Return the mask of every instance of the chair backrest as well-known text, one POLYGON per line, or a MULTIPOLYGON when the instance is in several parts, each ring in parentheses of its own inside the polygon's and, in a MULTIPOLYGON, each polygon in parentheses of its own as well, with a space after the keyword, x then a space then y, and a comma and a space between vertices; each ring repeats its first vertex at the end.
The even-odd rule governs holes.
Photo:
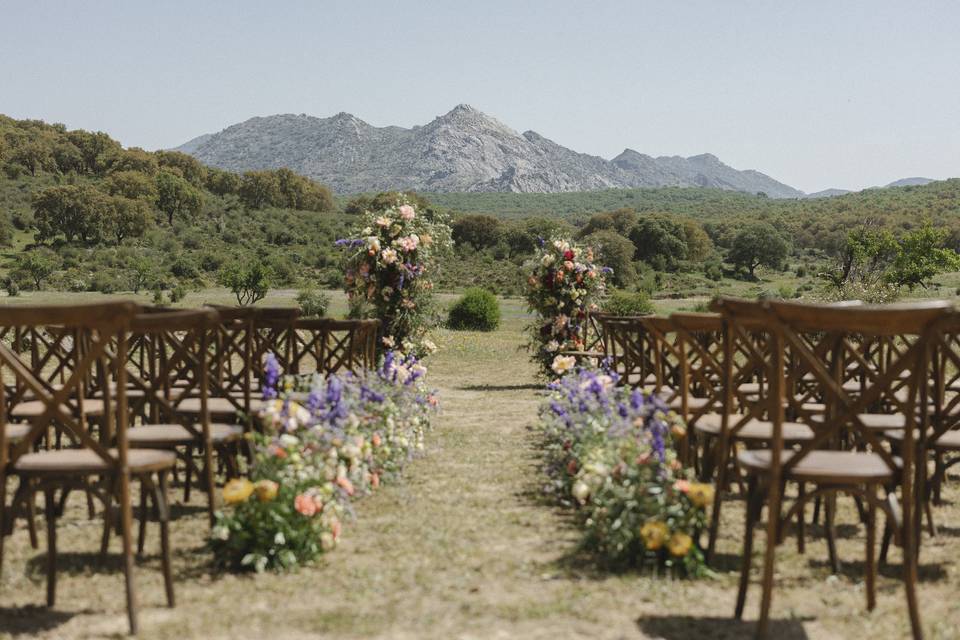
POLYGON ((693 424, 702 416, 709 413, 721 413, 723 406, 723 341, 724 323, 721 314, 701 313, 675 313, 669 316, 677 336, 677 344, 681 359, 681 414, 689 424, 693 424), (700 406, 691 408, 690 397, 695 397, 707 400, 700 406))
MULTIPOLYGON (((14 461, 31 450, 36 442, 52 427, 78 446, 92 450, 109 465, 120 469, 125 468, 127 454, 126 431, 127 425, 126 370, 125 366, 128 330, 133 317, 139 307, 131 302, 109 302, 105 303, 63 306, 0 307, 0 327, 22 334, 37 333, 42 329, 51 334, 70 335, 72 339, 57 346, 64 363, 72 363, 69 372, 62 370, 63 382, 54 387, 44 377, 44 369, 36 369, 30 353, 18 352, 0 341, 0 378, 12 380, 11 388, 26 390, 35 401, 41 403, 43 409, 31 422, 31 429, 11 450, 6 440, 7 404, 5 397, 0 398, 0 469, 4 469, 8 461, 14 461), (94 376, 102 393, 103 417, 99 438, 94 439, 82 417, 81 403, 94 376), (111 372, 118 380, 115 396, 106 379, 111 372), (117 448, 115 455, 108 450, 115 440, 117 448)), ((5 396, 9 386, 0 384, 0 396, 5 396)))
POLYGON ((917 404, 926 404, 929 352, 936 325, 947 316, 950 305, 944 301, 885 306, 810 304, 776 301, 759 302, 722 298, 715 301, 715 308, 722 313, 733 331, 742 332, 747 324, 764 324, 769 337, 769 348, 760 355, 769 379, 768 415, 773 424, 770 446, 775 460, 773 467, 780 469, 785 413, 796 400, 788 392, 802 378, 820 388, 827 407, 824 419, 809 422, 815 436, 799 447, 783 465, 785 471, 799 464, 812 450, 850 446, 870 450, 879 456, 891 474, 898 476, 913 464, 913 437, 924 437, 928 412, 921 412, 919 436, 914 432, 918 422, 917 404), (858 336, 897 336, 909 338, 910 343, 891 359, 883 373, 866 381, 860 394, 852 394, 843 388, 844 364, 861 352, 858 336), (902 454, 904 462, 901 467, 882 445, 878 434, 864 425, 860 417, 876 401, 889 395, 901 383, 903 371, 909 372, 904 393, 895 400, 897 413, 903 414, 906 424, 902 454))
POLYGON ((199 422, 206 436, 209 428, 209 412, 208 407, 210 368, 210 348, 220 324, 220 315, 215 309, 208 309, 152 311, 138 314, 131 321, 131 341, 146 344, 153 361, 147 369, 127 359, 128 387, 142 392, 129 400, 132 415, 149 415, 152 423, 180 423, 195 435, 201 435, 196 426, 194 416, 177 411, 180 402, 189 397, 200 398, 199 422), (171 383, 175 379, 182 385, 172 394, 171 383))
POLYGON ((641 386, 649 380, 652 385, 655 368, 653 350, 641 317, 603 315, 598 318, 600 323, 604 356, 612 369, 618 373, 623 384, 641 386))
POLYGON ((216 305, 207 305, 219 313, 220 319, 211 348, 209 391, 210 396, 229 400, 237 410, 250 415, 251 392, 255 373, 259 368, 259 364, 253 361, 254 345, 254 323, 257 312, 253 307, 235 307, 216 305))
POLYGON ((289 366, 285 370, 293 374, 324 373, 331 373, 342 370, 358 372, 364 369, 373 369, 376 365, 377 337, 380 324, 379 320, 338 320, 326 318, 297 319, 294 324, 292 353, 289 366))
POLYGON ((676 327, 668 316, 646 316, 639 319, 645 329, 647 338, 653 353, 653 372, 655 380, 653 387, 654 392, 659 393, 666 390, 673 396, 679 394, 683 385, 682 366, 683 359, 682 346, 679 340, 676 327))

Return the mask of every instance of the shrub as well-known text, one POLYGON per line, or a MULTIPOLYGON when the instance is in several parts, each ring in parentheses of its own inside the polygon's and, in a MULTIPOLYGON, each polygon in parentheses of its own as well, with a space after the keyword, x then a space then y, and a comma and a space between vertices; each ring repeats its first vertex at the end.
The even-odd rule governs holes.
POLYGON ((4 281, 4 286, 6 290, 9 297, 14 297, 20 295, 20 287, 16 279, 10 276, 7 276, 4 281))
POLYGON ((721 263, 714 261, 705 263, 704 269, 704 273, 707 278, 713 281, 718 282, 723 278, 723 269, 721 263))
POLYGON ((239 305, 244 306, 252 305, 265 297, 271 284, 270 280, 271 276, 268 268, 259 261, 245 264, 234 263, 223 268, 219 274, 219 282, 233 292, 239 305))
POLYGON ((464 294, 450 309, 447 324, 450 329, 461 330, 493 331, 497 329, 500 323, 500 308, 495 295, 489 291, 479 288, 469 288, 464 294))
POLYGON ((301 311, 302 317, 321 317, 325 315, 329 306, 330 300, 329 296, 323 292, 310 289, 299 291, 296 299, 301 311))
POLYGON ((169 298, 171 303, 176 303, 184 299, 186 295, 187 291, 185 287, 181 283, 177 283, 170 291, 169 298))
POLYGON ((634 316, 654 313, 654 309, 647 294, 643 292, 614 291, 606 301, 602 309, 604 313, 617 316, 634 316))

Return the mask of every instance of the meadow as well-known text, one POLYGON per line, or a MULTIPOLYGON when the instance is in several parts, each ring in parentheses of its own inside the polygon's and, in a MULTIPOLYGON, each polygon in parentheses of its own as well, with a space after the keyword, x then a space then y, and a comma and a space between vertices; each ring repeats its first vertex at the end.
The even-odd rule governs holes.
MULTIPOLYGON (((141 603, 141 635, 146 638, 317 637, 364 638, 555 638, 750 638, 760 589, 752 587, 744 623, 732 619, 744 516, 741 501, 734 495, 725 505, 716 575, 695 581, 630 571, 605 571, 577 547, 578 534, 567 511, 544 499, 536 418, 543 387, 521 346, 528 316, 520 299, 501 299, 503 325, 491 333, 433 331, 439 351, 428 360, 428 382, 439 390, 442 411, 427 439, 427 453, 409 466, 402 484, 388 486, 358 503, 356 518, 346 521, 341 545, 316 565, 289 574, 233 575, 214 570, 205 542, 207 528, 202 494, 183 504, 180 489, 171 489, 174 510, 173 535, 177 609, 165 608, 155 529, 151 528, 146 554, 136 573, 141 603)), ((59 528, 61 563, 57 608, 44 608, 44 550, 32 550, 22 524, 6 544, 0 612, 0 637, 81 638, 122 636, 126 629, 122 576, 116 571, 117 554, 99 564, 100 521, 87 519, 82 496, 75 495, 59 528)), ((806 554, 799 555, 792 534, 778 550, 777 588, 773 603, 774 637, 786 639, 872 637, 901 638, 909 632, 897 550, 891 552, 891 566, 881 569, 877 610, 865 610, 862 534, 851 501, 842 499, 838 524, 841 573, 831 575, 821 528, 809 527, 806 554)), ((936 509, 939 537, 924 536, 919 591, 928 638, 953 638, 960 634, 960 575, 953 550, 960 535, 960 484, 955 479, 946 486, 945 505, 936 509)), ((192 293, 182 304, 228 300, 230 294, 223 289, 192 293)), ((264 304, 292 304, 292 291, 273 291, 264 304)), ((346 309, 343 296, 333 293, 333 314, 346 309)), ((44 299, 69 303, 72 295, 44 299)), ((689 301, 670 301, 663 311, 689 301)))

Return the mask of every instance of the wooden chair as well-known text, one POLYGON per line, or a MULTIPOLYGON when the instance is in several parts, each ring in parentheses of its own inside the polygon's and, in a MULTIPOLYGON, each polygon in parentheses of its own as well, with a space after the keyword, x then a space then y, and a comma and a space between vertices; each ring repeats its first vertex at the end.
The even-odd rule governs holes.
MULTIPOLYGON (((4 536, 10 533, 14 513, 6 513, 6 480, 9 475, 19 477, 21 487, 39 488, 44 494, 48 542, 47 567, 47 605, 55 605, 57 548, 56 544, 57 492, 80 488, 99 497, 105 505, 104 547, 116 514, 120 526, 130 632, 137 632, 137 603, 133 578, 131 478, 141 480, 141 491, 152 493, 160 515, 162 564, 168 604, 172 607, 174 602, 166 503, 166 475, 175 465, 175 455, 165 451, 131 449, 127 441, 126 352, 129 326, 138 308, 130 302, 112 302, 100 304, 47 307, 0 307, 0 326, 25 328, 52 327, 71 332, 77 337, 70 348, 74 364, 59 388, 53 391, 27 361, 4 344, 0 344, 0 373, 15 378, 15 386, 27 388, 43 406, 43 411, 31 424, 29 432, 10 449, 7 442, 5 398, 0 399, 0 482, 0 558, 4 536), (95 377, 97 386, 103 390, 103 423, 96 439, 77 416, 76 406, 95 377), (57 450, 32 451, 50 424, 76 447, 57 450), (116 396, 112 392, 107 377, 110 372, 116 377, 116 396)), ((6 387, 0 384, 0 393, 5 395, 6 387)))
POLYGON ((599 317, 601 329, 604 358, 610 368, 620 376, 621 384, 636 386, 652 385, 656 383, 653 349, 642 322, 642 317, 621 317, 608 315, 599 317))
POLYGON ((926 414, 916 412, 915 405, 926 406, 926 376, 932 330, 950 309, 947 303, 923 303, 882 307, 813 305, 773 301, 751 302, 721 297, 713 306, 722 313, 733 331, 742 333, 748 321, 767 323, 771 348, 763 358, 770 380, 769 411, 774 429, 765 449, 741 451, 737 460, 748 476, 747 514, 741 574, 735 613, 740 619, 745 606, 752 554, 753 532, 764 504, 768 508, 761 602, 757 633, 761 638, 767 634, 774 577, 775 555, 784 527, 813 497, 841 492, 856 496, 866 505, 866 589, 868 609, 874 609, 876 584, 876 511, 885 513, 888 527, 903 546, 904 581, 913 636, 922 637, 916 590, 917 571, 916 536, 918 524, 914 435, 924 439, 926 414), (842 387, 844 355, 858 348, 848 339, 852 334, 913 336, 910 346, 893 358, 886 372, 854 398, 842 387), (785 412, 793 398, 786 393, 792 383, 811 372, 828 400, 825 420, 814 426, 815 438, 795 447, 786 447, 784 436, 785 412), (902 371, 910 370, 906 391, 904 443, 900 459, 890 454, 875 431, 866 428, 857 416, 898 382, 902 371), (813 485, 814 491, 798 496, 784 513, 784 487, 787 481, 813 485), (786 368, 788 347, 793 352, 793 368, 786 368), (885 499, 878 496, 879 489, 887 489, 885 499))
POLYGON ((284 370, 293 374, 332 373, 343 370, 356 372, 376 368, 377 335, 380 324, 379 320, 337 320, 326 318, 300 318, 294 324, 292 356, 288 367, 284 370))
MULTIPOLYGON (((132 428, 128 433, 128 442, 136 448, 170 450, 176 453, 185 465, 184 500, 189 501, 193 476, 207 492, 210 525, 214 522, 215 490, 213 453, 218 453, 231 477, 237 474, 236 460, 237 446, 244 434, 241 426, 211 422, 207 404, 209 400, 209 345, 220 322, 219 312, 211 309, 151 312, 138 314, 132 321, 131 335, 149 343, 157 361, 150 371, 151 375, 144 377, 141 368, 128 372, 127 377, 132 389, 139 393, 130 404, 135 414, 156 416, 153 420, 132 428), (193 421, 194 412, 179 412, 179 404, 190 398, 199 398, 200 409, 193 421), (176 394, 171 393, 170 382, 173 378, 184 382, 176 394), (193 452, 200 452, 203 457, 202 469, 196 465, 193 452), (149 409, 140 409, 139 405, 149 405, 149 409)), ((142 552, 143 538, 141 534, 138 546, 142 552)))

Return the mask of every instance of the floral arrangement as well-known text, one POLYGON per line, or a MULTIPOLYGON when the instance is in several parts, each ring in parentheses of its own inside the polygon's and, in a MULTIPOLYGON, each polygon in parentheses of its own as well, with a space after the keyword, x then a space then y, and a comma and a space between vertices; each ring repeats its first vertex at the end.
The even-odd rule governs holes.
POLYGON ((451 230, 442 214, 431 211, 429 215, 420 215, 406 199, 401 198, 396 205, 385 210, 365 213, 355 237, 338 240, 336 245, 350 249, 346 262, 345 288, 352 309, 367 308, 381 321, 382 345, 389 349, 395 348, 422 356, 436 348, 425 337, 426 330, 436 322, 432 307, 432 282, 429 275, 436 265, 435 256, 451 247, 451 230))
POLYGON ((263 431, 251 436, 254 454, 248 477, 229 481, 223 490, 225 509, 218 513, 210 543, 219 565, 236 570, 289 569, 312 561, 336 545, 353 501, 398 477, 407 461, 424 447, 424 436, 438 401, 424 385, 425 368, 416 357, 387 350, 379 369, 361 374, 296 377, 282 377, 275 357, 269 353, 265 367, 264 405, 258 416, 263 431))
POLYGON ((583 341, 588 313, 598 311, 600 302, 606 291, 605 277, 613 270, 595 265, 592 249, 578 246, 566 240, 555 239, 550 241, 542 241, 533 261, 528 266, 527 301, 530 311, 536 314, 536 320, 529 326, 530 340, 528 346, 533 353, 532 358, 539 363, 543 375, 562 375, 576 365, 576 358, 561 353, 565 351, 580 351, 584 349, 583 341))
POLYGON ((708 572, 696 538, 705 524, 707 507, 713 503, 713 486, 692 481, 677 459, 672 440, 682 437, 686 429, 677 415, 669 410, 658 397, 618 385, 618 375, 602 369, 577 368, 549 385, 550 395, 541 408, 540 422, 545 441, 546 470, 550 480, 547 490, 565 504, 576 509, 584 533, 583 546, 612 564, 664 567, 695 576, 708 572))

